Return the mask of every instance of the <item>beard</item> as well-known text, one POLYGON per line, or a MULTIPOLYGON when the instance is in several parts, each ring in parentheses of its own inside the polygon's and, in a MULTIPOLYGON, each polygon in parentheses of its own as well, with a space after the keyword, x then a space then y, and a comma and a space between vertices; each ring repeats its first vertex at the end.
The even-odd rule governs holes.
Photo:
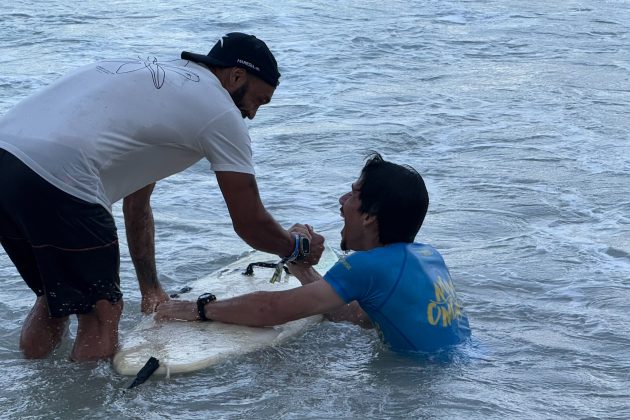
POLYGON ((345 225, 343 229, 342 227, 341 235, 340 248, 343 252, 348 251, 346 238, 344 236, 345 225))
MULTIPOLYGON (((245 82, 245 84, 236 90, 232 93, 230 93, 230 95, 237 108, 241 109, 243 104, 243 99, 247 92, 249 87, 249 82, 245 82)), ((241 112, 243 116, 243 118, 247 118, 246 117, 241 110, 241 112)))

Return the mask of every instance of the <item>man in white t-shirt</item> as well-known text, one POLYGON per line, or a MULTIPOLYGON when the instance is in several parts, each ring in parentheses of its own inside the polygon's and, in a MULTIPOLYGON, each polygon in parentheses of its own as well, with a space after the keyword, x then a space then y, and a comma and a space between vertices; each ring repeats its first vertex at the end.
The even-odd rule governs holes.
POLYGON ((316 262, 323 249, 323 238, 305 230, 289 232, 281 227, 265 209, 258 194, 249 135, 243 118, 253 119, 259 107, 270 102, 280 77, 275 59, 264 42, 249 34, 230 33, 222 37, 207 55, 183 52, 180 60, 159 61, 155 58, 101 61, 78 69, 15 106, 0 121, 0 242, 27 284, 38 297, 23 326, 19 345, 27 358, 45 357, 57 346, 68 326, 68 316, 76 313, 78 320, 77 334, 71 358, 78 361, 110 358, 118 343, 118 324, 123 307, 119 281, 119 252, 117 232, 111 212, 111 205, 122 198, 127 240, 142 294, 141 310, 147 314, 169 298, 158 281, 155 260, 154 227, 150 198, 156 181, 177 173, 205 157, 209 162, 225 199, 236 233, 252 247, 290 259, 306 258, 316 262), (313 252, 307 257, 310 239, 313 252))

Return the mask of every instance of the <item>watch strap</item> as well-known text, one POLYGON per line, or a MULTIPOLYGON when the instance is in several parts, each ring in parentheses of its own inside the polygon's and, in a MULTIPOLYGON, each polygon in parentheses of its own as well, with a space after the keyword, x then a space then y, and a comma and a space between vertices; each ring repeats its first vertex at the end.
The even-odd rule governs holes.
POLYGON ((286 257, 282 258, 281 263, 292 262, 303 258, 310 253, 310 242, 308 238, 296 233, 292 233, 295 242, 294 249, 293 253, 286 257))
POLYGON ((216 300, 216 296, 211 293, 204 293, 198 297, 197 302, 197 310, 200 321, 213 321, 205 316, 205 305, 210 302, 216 300))

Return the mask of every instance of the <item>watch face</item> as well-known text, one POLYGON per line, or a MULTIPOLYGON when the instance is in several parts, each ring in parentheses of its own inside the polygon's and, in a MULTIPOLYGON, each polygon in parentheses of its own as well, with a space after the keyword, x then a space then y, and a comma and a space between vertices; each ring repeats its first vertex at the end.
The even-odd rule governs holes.
POLYGON ((198 301, 203 301, 206 303, 214 300, 217 298, 211 293, 204 293, 198 297, 198 301))
POLYGON ((302 238, 301 242, 302 254, 305 255, 309 254, 310 252, 310 242, 308 238, 302 238))

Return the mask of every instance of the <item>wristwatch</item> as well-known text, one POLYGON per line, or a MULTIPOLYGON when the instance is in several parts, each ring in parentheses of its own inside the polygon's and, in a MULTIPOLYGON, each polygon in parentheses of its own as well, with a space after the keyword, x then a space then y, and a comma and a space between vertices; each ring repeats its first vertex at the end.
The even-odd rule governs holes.
POLYGON ((297 233, 293 233, 295 244, 293 253, 287 257, 284 257, 281 262, 284 263, 291 262, 302 259, 307 256, 310 252, 310 242, 308 238, 297 233))
POLYGON ((300 235, 297 240, 298 240, 299 245, 298 246, 298 254, 296 258, 296 260, 300 260, 309 255, 310 251, 310 242, 308 238, 300 235))
POLYGON ((205 294, 200 295, 197 300, 197 308, 199 319, 202 321, 212 321, 212 320, 206 317, 204 308, 206 304, 215 300, 216 300, 216 296, 211 293, 203 293, 205 294))

